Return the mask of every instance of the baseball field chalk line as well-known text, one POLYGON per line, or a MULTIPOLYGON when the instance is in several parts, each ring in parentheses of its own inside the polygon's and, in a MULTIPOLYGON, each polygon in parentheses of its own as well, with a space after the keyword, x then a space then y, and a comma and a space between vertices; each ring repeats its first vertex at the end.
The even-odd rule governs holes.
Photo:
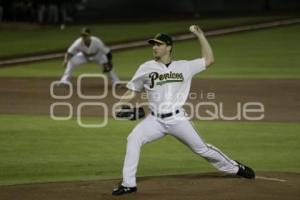
POLYGON ((272 178, 270 177, 256 176, 255 179, 267 180, 270 181, 282 182, 286 182, 288 181, 284 179, 272 178))

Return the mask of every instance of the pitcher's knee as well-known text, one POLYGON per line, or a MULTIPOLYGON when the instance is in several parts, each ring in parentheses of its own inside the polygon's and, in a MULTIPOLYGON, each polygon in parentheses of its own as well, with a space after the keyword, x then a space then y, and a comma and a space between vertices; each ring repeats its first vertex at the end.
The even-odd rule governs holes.
POLYGON ((127 144, 137 145, 141 146, 146 143, 147 143, 147 141, 142 135, 138 134, 137 134, 134 132, 132 132, 127 138, 127 144))
POLYGON ((131 134, 130 133, 127 137, 127 142, 129 142, 135 140, 135 137, 131 134))
POLYGON ((210 149, 206 146, 200 146, 193 149, 193 151, 197 154, 202 155, 200 156, 204 157, 208 156, 210 149))
POLYGON ((132 134, 132 132, 127 138, 127 143, 139 143, 139 139, 140 140, 136 134, 132 134))

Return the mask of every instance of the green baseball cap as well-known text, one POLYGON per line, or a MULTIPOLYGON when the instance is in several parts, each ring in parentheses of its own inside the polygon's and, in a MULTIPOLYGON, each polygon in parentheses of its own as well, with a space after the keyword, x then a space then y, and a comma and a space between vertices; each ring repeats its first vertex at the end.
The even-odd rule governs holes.
POLYGON ((171 46, 173 45, 173 41, 171 37, 168 35, 163 33, 159 33, 152 39, 148 40, 148 43, 151 44, 157 43, 161 44, 165 44, 171 46))
POLYGON ((83 36, 86 35, 90 35, 91 34, 91 30, 88 28, 84 27, 81 32, 82 37, 83 36))

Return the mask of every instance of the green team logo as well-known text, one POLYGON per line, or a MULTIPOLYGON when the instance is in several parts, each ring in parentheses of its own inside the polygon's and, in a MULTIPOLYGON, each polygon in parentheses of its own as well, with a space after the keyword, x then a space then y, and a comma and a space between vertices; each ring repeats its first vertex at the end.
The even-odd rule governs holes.
POLYGON ((183 82, 184 80, 183 74, 181 73, 175 73, 171 71, 168 73, 162 74, 156 73, 158 72, 153 72, 149 74, 150 82, 151 80, 150 87, 151 88, 153 88, 155 85, 155 81, 158 80, 156 83, 156 85, 162 85, 167 83, 176 82, 183 82))

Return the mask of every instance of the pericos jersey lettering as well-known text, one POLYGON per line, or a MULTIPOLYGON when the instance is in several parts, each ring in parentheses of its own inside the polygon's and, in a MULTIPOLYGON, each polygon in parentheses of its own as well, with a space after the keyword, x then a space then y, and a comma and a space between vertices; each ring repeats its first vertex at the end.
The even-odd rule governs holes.
POLYGON ((149 75, 150 82, 150 86, 151 90, 155 85, 156 82, 156 86, 157 85, 162 85, 166 83, 175 82, 183 82, 184 80, 183 74, 181 73, 175 73, 171 71, 168 73, 160 74, 156 72, 151 72, 149 75), (158 80, 157 82, 154 81, 158 80))

